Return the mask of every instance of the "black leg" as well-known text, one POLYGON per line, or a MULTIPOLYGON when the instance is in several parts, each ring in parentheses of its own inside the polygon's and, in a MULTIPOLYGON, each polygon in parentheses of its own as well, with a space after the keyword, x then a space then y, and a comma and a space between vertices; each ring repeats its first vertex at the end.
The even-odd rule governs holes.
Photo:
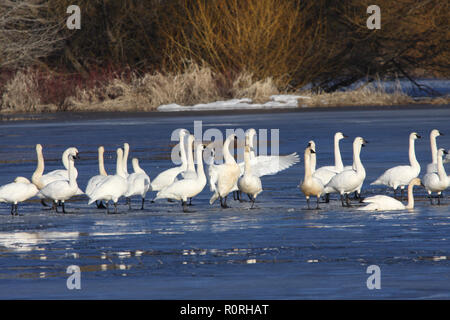
POLYGON ((400 201, 403 201, 404 194, 404 190, 405 189, 401 188, 401 192, 400 201))
POLYGON ((229 207, 226 202, 227 200, 227 196, 226 196, 223 198, 221 196, 221 204, 222 208, 229 208, 229 207), (222 204, 222 199, 223 199, 223 203, 222 204))
POLYGON ((143 196, 141 206, 141 210, 145 210, 144 209, 145 198, 143 196))
POLYGON ((45 199, 41 199, 41 201, 40 201, 43 206, 48 207, 49 205, 43 200, 45 199))
POLYGON ((317 198, 316 203, 316 208, 317 210, 320 209, 319 206, 319 199, 320 197, 319 196, 315 197, 317 198))
POLYGON ((346 195, 346 203, 347 207, 350 207, 351 206, 350 203, 349 197, 347 193, 346 195))
POLYGON ((189 198, 189 206, 192 206, 192 198, 189 198))
POLYGON ((237 193, 236 191, 233 191, 233 200, 236 200, 234 201, 239 200, 239 196, 238 198, 237 193))
POLYGON ((344 203, 344 199, 342 194, 341 193, 340 198, 342 206, 343 207, 345 207, 344 203))
POLYGON ((330 199, 330 195, 328 192, 325 197, 325 202, 328 203, 329 203, 330 199))
POLYGON ((431 194, 429 194, 430 204, 433 205, 433 199, 431 194))
POLYGON ((15 207, 14 203, 12 203, 11 208, 11 215, 15 216, 14 215, 14 208, 15 210, 14 206, 15 207))
POLYGON ((63 213, 66 213, 65 208, 65 202, 61 202, 62 210, 63 213))
POLYGON ((117 202, 114 202, 114 213, 117 214, 117 202))
POLYGON ((97 202, 99 201, 96 201, 96 205, 98 209, 104 209, 106 208, 104 204, 103 205, 103 201, 97 202))
POLYGON ((310 200, 309 196, 306 198, 307 202, 308 209, 310 209, 310 200))
POLYGON ((56 200, 54 201, 53 202, 52 210, 55 210, 56 213, 58 213, 57 202, 56 200))

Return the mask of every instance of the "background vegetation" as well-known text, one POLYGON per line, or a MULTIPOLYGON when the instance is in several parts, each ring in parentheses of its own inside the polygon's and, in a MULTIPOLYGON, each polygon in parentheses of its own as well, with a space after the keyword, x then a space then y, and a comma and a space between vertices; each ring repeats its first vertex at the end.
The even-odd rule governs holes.
POLYGON ((189 103, 208 102, 214 99, 245 96, 263 101, 272 93, 294 91, 307 84, 311 85, 312 91, 330 93, 362 79, 371 80, 388 77, 449 77, 449 1, 429 0, 376 0, 381 9, 381 30, 369 30, 366 26, 367 14, 366 9, 374 1, 287 0, 77 0, 3 0, 0 4, 0 108, 12 111, 72 110, 96 108, 149 110, 163 103, 189 103), (65 23, 68 16, 65 9, 72 4, 77 4, 81 9, 81 30, 68 30, 65 23))

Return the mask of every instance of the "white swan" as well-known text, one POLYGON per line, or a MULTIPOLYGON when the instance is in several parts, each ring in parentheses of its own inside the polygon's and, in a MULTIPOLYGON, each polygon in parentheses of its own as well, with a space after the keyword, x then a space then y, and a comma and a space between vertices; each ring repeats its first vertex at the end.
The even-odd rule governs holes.
POLYGON ((444 134, 439 131, 440 130, 434 129, 430 132, 430 146, 432 158, 432 162, 427 165, 426 173, 435 172, 439 171, 438 170, 437 165, 437 145, 436 138, 439 136, 443 136, 444 134))
POLYGON ((408 201, 407 205, 405 205, 396 199, 385 195, 379 195, 368 197, 362 201, 369 204, 363 207, 357 209, 359 210, 368 211, 377 211, 400 210, 406 210, 404 209, 413 210, 414 206, 413 186, 418 186, 422 185, 420 178, 415 178, 410 181, 408 188, 408 201))
POLYGON ((339 144, 340 140, 341 140, 348 137, 341 132, 336 132, 334 136, 334 151, 335 165, 333 166, 323 166, 315 170, 314 175, 323 181, 325 185, 330 180, 326 181, 328 178, 328 172, 332 172, 337 173, 341 172, 344 170, 344 166, 342 160, 339 144), (323 171, 327 174, 324 180, 321 179, 321 175, 322 170, 323 171))
POLYGON ((187 205, 187 199, 192 198, 199 194, 204 188, 206 184, 206 177, 203 166, 203 151, 206 147, 202 144, 198 144, 196 147, 197 164, 197 168, 196 177, 192 179, 185 179, 179 180, 168 186, 163 189, 157 193, 155 200, 165 198, 181 201, 182 206, 184 212, 188 212, 187 205))
POLYGON ((53 207, 58 213, 57 206, 58 202, 61 202, 62 208, 63 213, 66 213, 65 208, 65 201, 76 195, 79 189, 76 181, 74 161, 78 158, 78 153, 73 152, 68 154, 68 164, 69 180, 57 180, 50 183, 44 186, 40 191, 40 193, 44 198, 53 200, 53 207))
POLYGON ((420 172, 421 168, 416 158, 415 151, 415 140, 422 137, 415 132, 412 132, 409 136, 409 157, 410 165, 397 166, 387 170, 379 177, 375 181, 370 184, 373 185, 385 185, 390 187, 394 189, 394 195, 399 187, 401 188, 401 197, 403 197, 403 191, 404 187, 408 185, 410 181, 418 176, 420 172))
POLYGON ((247 194, 252 202, 251 208, 253 208, 256 197, 263 191, 262 186, 261 179, 257 176, 252 173, 252 168, 250 162, 250 154, 251 150, 249 144, 249 139, 250 138, 246 137, 246 143, 244 153, 244 160, 245 166, 244 171, 244 175, 239 179, 238 184, 239 190, 247 194))
MULTIPOLYGON (((92 192, 99 183, 104 180, 104 179, 107 175, 107 173, 104 166, 104 148, 105 147, 101 146, 98 149, 98 158, 99 174, 94 176, 90 178, 87 184, 87 186, 85 190, 85 194, 89 197, 92 192)), ((101 208, 101 205, 97 204, 97 207, 101 208)))
POLYGON ((152 191, 160 191, 165 187, 173 183, 176 179, 178 175, 186 170, 187 166, 186 154, 184 146, 184 137, 190 133, 185 129, 181 129, 179 132, 179 141, 181 161, 181 165, 173 168, 168 169, 164 171, 159 174, 153 179, 151 183, 151 187, 152 191))
POLYGON ((127 180, 124 174, 123 163, 123 151, 120 147, 117 150, 116 175, 108 175, 102 182, 98 184, 89 197, 90 198, 88 203, 89 205, 96 201, 102 200, 106 201, 107 213, 109 213, 109 207, 108 202, 113 200, 115 211, 114 209, 114 213, 117 213, 117 203, 120 197, 121 197, 127 192, 128 186, 127 180))
POLYGON ((347 195, 347 206, 349 206, 348 198, 348 194, 355 191, 364 181, 366 174, 365 169, 360 159, 361 148, 368 142, 361 137, 355 137, 353 144, 353 166, 351 169, 345 170, 335 175, 325 187, 324 189, 324 193, 331 193, 336 192, 340 194, 341 198, 341 202, 344 207, 343 195, 347 195))
MULTIPOLYGON (((142 202, 141 206, 141 210, 145 209, 144 208, 144 204, 146 195, 150 188, 150 178, 146 173, 139 165, 139 160, 136 158, 132 158, 132 164, 134 173, 130 174, 127 179, 128 189, 124 196, 128 198, 132 196, 137 195, 141 196, 142 202)), ((129 207, 131 210, 131 202, 129 202, 129 207)))
POLYGON ((446 173, 444 168, 442 159, 444 155, 449 153, 441 147, 437 152, 437 172, 430 172, 425 174, 422 179, 423 184, 429 195, 430 201, 433 205, 432 196, 432 192, 436 192, 438 196, 437 195, 438 200, 438 204, 440 204, 440 196, 442 192, 449 186, 449 178, 446 173))
POLYGON ((224 157, 225 163, 220 165, 215 165, 213 164, 209 166, 209 178, 211 189, 214 193, 210 199, 209 203, 212 204, 219 198, 221 203, 222 208, 227 208, 226 199, 229 193, 237 189, 237 182, 241 172, 239 167, 236 162, 234 158, 230 153, 229 149, 230 143, 236 139, 236 134, 232 134, 228 136, 223 145, 223 150, 222 152, 224 157))
MULTIPOLYGON (((256 156, 254 150, 254 144, 253 140, 256 135, 256 130, 252 128, 246 131, 245 135, 249 137, 250 157, 250 162, 252 169, 252 174, 258 177, 261 177, 267 175, 273 175, 290 167, 295 164, 299 162, 299 155, 295 152, 291 154, 283 156, 276 155, 272 156, 266 156, 262 155, 256 156)), ((244 171, 245 162, 239 163, 240 171, 240 175, 243 175, 244 171)))
POLYGON ((25 177, 17 177, 14 182, 4 185, 0 187, 0 202, 12 203, 11 211, 11 215, 18 215, 18 203, 29 199, 35 196, 39 192, 38 188, 25 177))
POLYGON ((303 192, 306 198, 308 206, 308 209, 310 209, 310 196, 316 196, 317 200, 317 204, 316 209, 319 209, 319 199, 322 194, 324 190, 324 186, 321 180, 313 176, 311 169, 311 154, 315 154, 315 152, 310 144, 309 144, 304 153, 304 168, 305 172, 304 174, 304 178, 300 186, 301 191, 303 192))
MULTIPOLYGON (((64 180, 69 181, 68 169, 69 157, 67 157, 71 154, 78 158, 78 152, 77 148, 72 147, 65 150, 63 154, 63 163, 67 170, 61 169, 52 171, 47 174, 43 174, 45 167, 43 154, 42 150, 43 150, 41 143, 36 145, 37 162, 37 166, 35 171, 32 176, 32 181, 38 188, 40 190, 50 183, 56 181, 60 180, 64 180)), ((76 180, 78 173, 77 168, 73 168, 73 174, 76 180)), ((85 193, 79 188, 77 188, 76 196, 85 193)), ((46 205, 43 201, 44 199, 42 193, 38 193, 37 196, 42 199, 42 204, 46 205)))

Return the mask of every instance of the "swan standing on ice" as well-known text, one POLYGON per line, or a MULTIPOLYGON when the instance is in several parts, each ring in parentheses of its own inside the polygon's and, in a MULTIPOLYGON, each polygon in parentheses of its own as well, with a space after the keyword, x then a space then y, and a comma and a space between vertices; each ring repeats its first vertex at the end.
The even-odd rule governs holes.
MULTIPOLYGON (((254 149, 254 138, 256 135, 256 129, 250 128, 245 132, 246 142, 248 137, 250 152, 250 163, 252 174, 253 175, 260 178, 266 175, 273 175, 290 167, 295 164, 299 162, 299 158, 296 152, 288 155, 282 156, 276 155, 268 156, 262 155, 256 156, 254 149)), ((245 161, 238 164, 240 169, 240 177, 244 174, 245 161)), ((238 186, 234 186, 233 191, 236 190, 238 186)), ((240 200, 239 195, 236 199, 240 200)))
POLYGON ((39 192, 38 188, 25 177, 17 177, 14 182, 4 185, 0 187, 0 202, 12 203, 11 211, 11 215, 18 215, 18 203, 29 199, 35 196, 39 192))
POLYGON ((321 180, 324 185, 328 183, 334 175, 344 170, 344 168, 340 151, 339 141, 347 137, 341 132, 337 132, 334 136, 334 150, 335 166, 324 166, 314 170, 313 172, 313 176, 321 180))
MULTIPOLYGON (((62 160, 63 164, 66 169, 62 169, 54 170, 44 175, 43 173, 45 168, 43 153, 42 151, 43 149, 41 144, 36 144, 37 166, 35 171, 32 176, 32 182, 37 186, 39 190, 43 188, 50 183, 55 181, 62 180, 69 181, 68 166, 68 158, 69 154, 78 154, 78 149, 73 147, 66 149, 63 153, 62 160)), ((48 206, 45 202, 42 194, 38 192, 37 196, 42 199, 41 200, 42 205, 48 206)), ((82 190, 78 187, 76 195, 84 194, 82 190)), ((76 179, 78 175, 78 172, 76 168, 73 169, 75 178, 76 179)))
POLYGON ((107 213, 109 213, 109 206, 108 202, 113 200, 114 206, 114 213, 117 213, 117 203, 120 197, 121 197, 127 192, 128 186, 127 180, 124 174, 123 165, 123 150, 118 147, 117 152, 116 175, 107 175, 102 182, 98 184, 89 197, 90 199, 88 203, 89 205, 96 201, 101 200, 106 201, 107 213))
POLYGON ((53 200, 53 207, 58 213, 57 205, 60 200, 62 207, 62 212, 66 214, 65 207, 65 200, 69 199, 73 196, 77 194, 78 188, 79 190, 77 183, 74 163, 75 159, 79 159, 78 153, 74 152, 68 155, 68 164, 69 180, 60 180, 54 181, 48 184, 43 188, 39 191, 44 197, 44 198, 53 200))
POLYGON ((152 180, 151 185, 151 191, 160 191, 165 187, 170 185, 177 180, 178 175, 183 172, 187 170, 187 165, 186 154, 184 144, 184 137, 190 133, 185 129, 181 129, 179 132, 179 142, 181 161, 181 165, 173 168, 168 169, 164 171, 159 174, 152 180))
POLYGON ((252 202, 251 209, 253 208, 257 195, 262 192, 262 184, 260 178, 256 176, 252 173, 252 168, 250 162, 250 154, 251 150, 249 144, 249 138, 247 135, 246 139, 246 143, 244 153, 244 164, 245 162, 244 174, 238 181, 239 190, 247 194, 252 202))
POLYGON ((415 132, 412 132, 409 136, 409 157, 410 165, 406 165, 398 166, 391 168, 387 170, 379 177, 375 181, 370 184, 373 185, 385 185, 390 187, 394 189, 394 197, 398 187, 402 188, 401 189, 401 199, 403 199, 403 192, 404 188, 408 185, 410 181, 418 176, 421 170, 420 164, 418 162, 416 158, 415 151, 415 140, 422 137, 415 132))
MULTIPOLYGON (((134 173, 130 174, 127 179, 128 189, 124 196, 129 199, 132 196, 137 195, 141 196, 142 202, 141 206, 141 210, 144 210, 144 205, 146 194, 150 188, 150 178, 146 173, 139 165, 139 160, 133 157, 132 162, 134 173)), ((131 209, 131 200, 129 203, 129 209, 131 209)))
POLYGON ((435 172, 439 171, 438 170, 437 165, 437 145, 436 138, 439 136, 443 136, 444 134, 439 131, 440 130, 434 129, 430 132, 430 146, 432 158, 432 162, 427 165, 427 169, 426 173, 435 172))
POLYGON ((331 193, 336 192, 340 194, 342 206, 344 206, 344 201, 343 196, 346 195, 346 201, 348 207, 350 205, 348 197, 349 193, 353 192, 362 185, 366 176, 365 169, 360 159, 361 148, 368 142, 361 137, 355 137, 353 144, 353 166, 351 169, 345 170, 335 175, 325 187, 324 189, 324 193, 331 193))
POLYGON ((324 186, 321 180, 313 176, 311 169, 311 154, 315 154, 315 152, 312 148, 310 143, 304 153, 304 159, 305 165, 304 163, 305 172, 303 181, 300 186, 301 191, 303 192, 306 198, 308 206, 308 209, 310 209, 310 196, 316 196, 317 202, 316 209, 319 209, 319 199, 322 194, 324 190, 324 186))
POLYGON ((443 159, 442 159, 444 155, 448 154, 448 152, 442 148, 437 151, 437 172, 430 172, 424 175, 422 179, 423 184, 429 195, 430 201, 433 205, 432 196, 432 192, 437 192, 438 203, 440 206, 440 198, 442 193, 449 185, 449 179, 445 171, 443 164, 443 159))
POLYGON ((195 178, 185 179, 179 180, 159 191, 155 199, 169 198, 169 199, 181 201, 181 203, 184 212, 189 212, 187 208, 187 199, 192 198, 199 194, 204 188, 206 184, 206 177, 203 166, 203 151, 206 147, 202 144, 198 144, 196 147, 197 165, 197 170, 195 178))
POLYGON ((357 209, 359 210, 368 211, 377 211, 400 210, 406 210, 404 209, 413 210, 414 206, 413 186, 423 186, 419 178, 415 178, 410 181, 408 188, 408 202, 406 206, 402 203, 396 199, 385 195, 379 195, 368 197, 363 200, 364 203, 368 203, 369 204, 363 207, 357 209))
POLYGON ((221 207, 226 208, 230 207, 226 203, 227 197, 229 193, 236 189, 238 179, 241 173, 240 168, 237 164, 234 158, 230 153, 229 148, 230 143, 236 139, 236 134, 232 134, 228 136, 223 145, 223 150, 222 152, 224 157, 225 163, 220 165, 210 165, 209 170, 209 178, 211 189, 214 193, 208 203, 213 204, 220 197, 221 207))
MULTIPOLYGON (((107 175, 107 173, 104 166, 104 148, 105 147, 101 146, 98 149, 98 158, 99 174, 90 178, 88 182, 87 186, 85 190, 85 194, 89 197, 92 192, 99 183, 104 180, 104 179, 107 175)), ((101 204, 95 203, 97 204, 97 208, 105 208, 102 202, 99 203, 101 204)))

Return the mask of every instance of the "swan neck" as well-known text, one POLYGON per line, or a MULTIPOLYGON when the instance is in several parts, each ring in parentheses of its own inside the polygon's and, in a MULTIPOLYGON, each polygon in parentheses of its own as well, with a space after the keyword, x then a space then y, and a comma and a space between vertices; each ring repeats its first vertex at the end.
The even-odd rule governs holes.
POLYGON ((334 147, 335 165, 336 170, 341 171, 344 169, 340 151, 340 147, 339 145, 340 139, 336 138, 335 138, 334 147))
POLYGON ((230 164, 236 163, 235 159, 234 159, 229 150, 229 148, 231 140, 230 138, 227 138, 223 146, 223 154, 225 162, 225 163, 230 164))
POLYGON ((44 163, 44 158, 41 150, 36 149, 37 155, 37 166, 35 171, 32 176, 32 182, 39 188, 37 189, 41 189, 45 186, 42 185, 41 178, 43 174, 45 166, 44 163))
POLYGON ((410 139, 409 148, 409 158, 411 166, 412 166, 416 167, 420 165, 419 164, 416 158, 415 151, 415 139, 410 139))
POLYGON ((65 150, 62 156, 62 162, 65 169, 68 170, 69 168, 69 161, 68 159, 69 153, 66 149, 66 152, 65 150))
POLYGON ((310 166, 310 170, 312 175, 316 170, 316 166, 317 160, 315 152, 314 154, 309 154, 310 162, 309 160, 310 166))
POLYGON ((203 165, 203 151, 201 147, 199 146, 197 150, 197 178, 200 179, 206 179, 206 178, 203 165))
POLYGON ((254 140, 255 134, 253 133, 249 135, 248 143, 250 148, 250 159, 254 159, 256 156, 254 150, 254 140))
POLYGON ((360 158, 361 148, 361 144, 354 144, 353 149, 353 169, 357 171, 363 169, 362 163, 360 158))
POLYGON ((312 175, 311 168, 311 156, 309 149, 306 149, 304 155, 304 160, 305 166, 304 164, 305 171, 304 180, 310 179, 312 175))
POLYGON ((189 138, 188 137, 188 141, 187 152, 188 150, 187 159, 187 170, 190 171, 195 171, 195 167, 193 157, 193 141, 189 138))
POLYGON ((442 181, 446 179, 447 179, 447 175, 445 169, 443 165, 443 161, 442 156, 437 156, 437 168, 438 172, 439 180, 442 181))
POLYGON ((119 156, 117 157, 116 168, 116 175, 120 176, 124 178, 126 178, 125 173, 124 175, 123 164, 123 157, 119 156))
POLYGON ((434 135, 430 135, 430 142, 432 157, 432 163, 435 164, 437 163, 437 147, 436 136, 434 135))
POLYGON ((185 148, 184 139, 185 135, 184 134, 180 134, 179 140, 179 144, 181 159, 182 164, 181 165, 182 168, 184 169, 188 168, 187 167, 186 151, 185 148))
POLYGON ((103 176, 107 176, 107 173, 104 166, 104 152, 103 150, 99 150, 98 156, 99 170, 99 174, 103 176))
POLYGON ((124 151, 122 165, 122 169, 125 175, 129 174, 128 173, 128 169, 127 165, 129 152, 129 147, 127 146, 128 147, 124 147, 124 151))
POLYGON ((251 151, 246 148, 246 150, 244 152, 244 174, 247 175, 251 175, 250 155, 250 153, 251 151))

